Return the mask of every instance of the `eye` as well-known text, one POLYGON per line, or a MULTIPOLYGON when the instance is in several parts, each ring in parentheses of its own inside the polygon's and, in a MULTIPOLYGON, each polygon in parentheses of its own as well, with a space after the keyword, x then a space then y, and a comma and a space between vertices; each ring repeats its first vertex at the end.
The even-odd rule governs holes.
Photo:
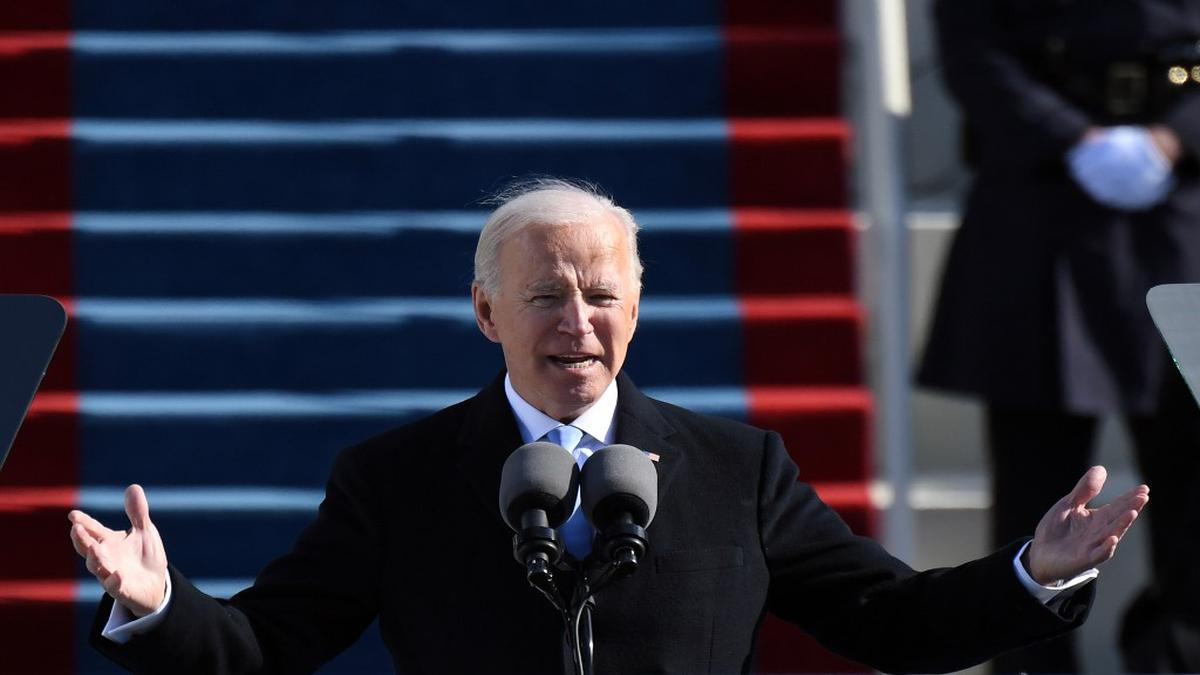
POLYGON ((552 294, 536 294, 538 295, 531 296, 529 301, 534 305, 538 307, 548 307, 553 305, 557 300, 557 296, 552 294))
POLYGON ((590 301, 595 304, 602 306, 606 306, 614 304, 617 300, 617 297, 610 293, 597 293, 590 295, 590 301))

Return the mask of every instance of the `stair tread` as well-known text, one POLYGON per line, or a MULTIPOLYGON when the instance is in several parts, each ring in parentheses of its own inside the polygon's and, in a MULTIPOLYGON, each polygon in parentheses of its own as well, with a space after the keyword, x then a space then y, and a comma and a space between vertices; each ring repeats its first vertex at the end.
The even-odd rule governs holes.
MULTIPOLYGON (((0 211, 0 238, 38 232, 71 232, 120 236, 147 234, 203 234, 237 236, 247 234, 358 236, 409 231, 434 231, 477 234, 488 213, 482 210, 436 210, 342 211, 320 213, 276 211, 128 211, 0 211)), ((640 208, 635 215, 644 235, 659 232, 723 231, 737 228, 756 230, 796 229, 854 230, 853 214, 847 209, 798 208, 791 209, 741 208, 712 208, 674 209, 640 208)))
POLYGON ((320 121, 234 119, 111 119, 78 117, 69 119, 36 118, 0 120, 0 141, 29 141, 68 138, 91 143, 130 144, 278 144, 289 145, 354 144, 386 144, 409 138, 436 138, 460 142, 615 141, 659 140, 676 141, 697 141, 724 139, 731 133, 753 139, 849 138, 850 125, 841 117, 803 118, 610 118, 523 117, 519 118, 478 117, 458 119, 436 118, 403 118, 320 121))
MULTIPOLYGON (((303 488, 268 485, 210 485, 192 486, 143 484, 157 514, 222 513, 290 513, 309 514, 315 512, 324 497, 324 489, 319 487, 303 488)), ((124 485, 85 485, 76 486, 5 487, 0 493, 0 513, 31 509, 79 509, 100 512, 124 512, 124 485)), ((855 505, 869 502, 871 489, 869 481, 813 481, 809 483, 826 500, 841 505, 855 505)))
MULTIPOLYGON (((65 414, 120 414, 124 410, 140 407, 149 411, 157 409, 167 413, 185 409, 189 403, 195 403, 195 414, 225 415, 241 410, 248 415, 294 411, 298 414, 308 414, 322 410, 331 415, 342 414, 383 415, 390 410, 421 409, 439 409, 474 395, 476 389, 431 387, 415 389, 376 389, 363 391, 305 392, 271 390, 211 391, 82 391, 42 390, 35 396, 29 411, 30 416, 65 414), (254 413, 251 406, 258 406, 260 412, 254 413)), ((687 407, 702 411, 734 407, 747 396, 762 397, 770 408, 804 410, 820 409, 857 409, 871 406, 870 390, 862 385, 833 386, 823 385, 750 387, 728 386, 646 388, 647 395, 670 401, 688 400, 687 407)))
POLYGON ((453 122, 423 120, 329 123, 77 121, 70 125, 43 120, 0 123, 0 194, 0 210, 61 209, 59 162, 69 160, 75 175, 90 178, 72 183, 73 202, 82 210, 268 210, 312 211, 465 208, 496 189, 498 176, 520 176, 535 172, 579 176, 601 183, 631 208, 672 206, 682 208, 739 206, 841 208, 847 203, 847 181, 842 169, 848 158, 849 129, 842 120, 748 120, 731 126, 720 120, 571 120, 540 127, 533 119, 453 122))

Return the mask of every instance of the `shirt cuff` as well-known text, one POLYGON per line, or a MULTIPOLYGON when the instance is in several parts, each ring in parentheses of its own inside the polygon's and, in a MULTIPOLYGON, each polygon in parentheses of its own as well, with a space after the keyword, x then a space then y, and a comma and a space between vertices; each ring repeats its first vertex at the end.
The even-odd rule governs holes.
POLYGON ((125 606, 118 602, 114 602, 108 621, 102 631, 101 636, 117 644, 123 645, 136 635, 147 633, 152 630, 163 622, 172 597, 172 585, 169 573, 166 577, 164 598, 159 607, 152 613, 137 619, 125 606))
POLYGON ((1060 580, 1048 585, 1042 585, 1034 580, 1021 562, 1021 558, 1033 541, 1029 541, 1024 544, 1013 559, 1013 566, 1019 581, 1026 590, 1043 604, 1048 604, 1061 595, 1068 597, 1078 588, 1098 577, 1099 573, 1098 569, 1092 568, 1069 580, 1060 580))

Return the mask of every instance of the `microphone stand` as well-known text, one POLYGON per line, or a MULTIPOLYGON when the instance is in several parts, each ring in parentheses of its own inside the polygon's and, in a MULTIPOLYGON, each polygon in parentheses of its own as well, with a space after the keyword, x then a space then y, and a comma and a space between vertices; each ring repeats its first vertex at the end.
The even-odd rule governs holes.
POLYGON ((645 530, 626 515, 604 533, 597 543, 608 557, 608 561, 594 580, 589 579, 583 564, 578 565, 579 578, 570 607, 571 611, 564 613, 568 642, 572 646, 577 675, 593 675, 593 669, 595 648, 593 632, 592 611, 595 606, 595 595, 604 587, 635 572, 646 550, 647 543, 645 530))
POLYGON ((564 613, 566 635, 572 654, 576 675, 594 675, 594 640, 592 628, 592 610, 595 605, 594 600, 581 564, 579 578, 571 604, 570 611, 564 613))
POLYGON ((597 540, 608 560, 594 580, 590 580, 581 560, 575 569, 578 576, 569 604, 554 579, 554 567, 572 569, 561 561, 562 544, 558 535, 544 520, 544 515, 540 514, 521 523, 525 527, 513 537, 514 556, 525 564, 528 583, 551 603, 560 613, 564 622, 564 633, 576 675, 593 675, 595 650, 592 615, 595 604, 594 596, 604 587, 635 572, 647 548, 646 531, 625 514, 597 540))
POLYGON ((564 623, 564 635, 573 663, 575 675, 592 675, 593 639, 592 633, 591 610, 594 605, 582 564, 577 568, 578 578, 571 601, 567 602, 554 578, 555 568, 566 570, 572 569, 561 560, 562 544, 558 533, 548 526, 544 512, 531 512, 522 518, 522 529, 513 535, 514 557, 525 566, 527 583, 544 597, 559 611, 564 623))

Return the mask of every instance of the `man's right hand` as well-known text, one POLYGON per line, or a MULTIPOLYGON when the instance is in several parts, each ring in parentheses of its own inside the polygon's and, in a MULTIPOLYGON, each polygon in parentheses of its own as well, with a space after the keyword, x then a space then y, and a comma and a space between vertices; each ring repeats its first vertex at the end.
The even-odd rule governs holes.
POLYGON ((167 571, 167 560, 160 535, 150 519, 148 503, 142 487, 132 484, 125 492, 125 508, 132 527, 124 532, 111 530, 81 511, 73 510, 67 516, 72 525, 70 535, 75 550, 86 562, 86 567, 100 582, 107 593, 139 618, 156 611, 164 600, 167 571))

